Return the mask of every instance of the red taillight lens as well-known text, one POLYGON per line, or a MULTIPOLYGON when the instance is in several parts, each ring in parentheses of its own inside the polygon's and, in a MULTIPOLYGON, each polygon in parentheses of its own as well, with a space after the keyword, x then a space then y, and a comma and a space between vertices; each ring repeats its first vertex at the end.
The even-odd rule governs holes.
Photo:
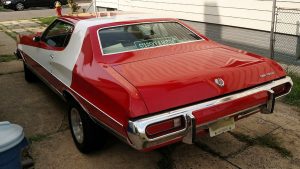
POLYGON ((183 129, 185 124, 184 119, 183 117, 178 117, 171 119, 167 120, 157 123, 150 125, 146 128, 146 133, 149 138, 153 138, 156 137, 169 133, 183 129))
POLYGON ((287 83, 280 85, 273 88, 271 89, 274 91, 275 97, 277 97, 285 94, 289 92, 291 88, 291 84, 290 83, 287 83))

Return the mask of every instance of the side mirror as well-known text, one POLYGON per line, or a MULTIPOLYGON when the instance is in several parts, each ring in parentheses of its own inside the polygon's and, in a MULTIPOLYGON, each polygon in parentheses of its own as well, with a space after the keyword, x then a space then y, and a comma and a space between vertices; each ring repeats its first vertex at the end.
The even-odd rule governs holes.
POLYGON ((41 39, 41 37, 39 36, 34 36, 33 39, 34 42, 39 42, 41 39))

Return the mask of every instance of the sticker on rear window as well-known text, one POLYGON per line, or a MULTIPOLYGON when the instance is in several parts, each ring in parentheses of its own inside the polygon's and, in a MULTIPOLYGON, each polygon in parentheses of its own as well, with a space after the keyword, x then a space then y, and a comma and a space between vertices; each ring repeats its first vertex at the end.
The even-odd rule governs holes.
POLYGON ((177 43, 177 41, 175 37, 165 37, 163 38, 159 38, 146 40, 140 41, 135 41, 134 44, 138 49, 146 48, 159 46, 173 44, 177 43))

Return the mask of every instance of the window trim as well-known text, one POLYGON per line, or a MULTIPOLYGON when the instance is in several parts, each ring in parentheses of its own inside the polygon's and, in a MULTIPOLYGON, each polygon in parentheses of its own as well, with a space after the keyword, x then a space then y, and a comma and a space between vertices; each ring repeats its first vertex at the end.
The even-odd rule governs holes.
POLYGON ((143 22, 134 23, 126 24, 117 25, 104 27, 98 29, 97 32, 98 41, 101 49, 100 48, 102 56, 118 54, 123 53, 136 51, 143 50, 151 49, 156 48, 168 46, 171 46, 180 44, 196 42, 205 41, 205 39, 201 36, 200 36, 192 30, 186 26, 179 22, 174 20, 168 20, 170 21, 165 21, 143 22), (99 33, 101 30, 110 28, 126 26, 131 25, 135 25, 157 23, 168 23, 171 22, 179 24, 188 30, 193 33, 200 38, 202 39, 198 40, 195 40, 178 43, 165 45, 156 46, 147 48, 136 49, 125 51, 110 53, 104 53, 103 50, 101 42, 99 33))
POLYGON ((75 25, 71 22, 70 22, 63 20, 59 19, 55 19, 45 30, 42 34, 41 37, 41 41, 43 42, 48 46, 55 48, 60 48, 65 49, 68 45, 70 41, 71 37, 70 37, 69 41, 66 46, 62 47, 58 47, 52 46, 48 44, 44 41, 44 37, 46 36, 46 33, 48 33, 49 29, 53 28, 56 24, 58 22, 60 22, 68 24, 72 26, 73 28, 72 33, 71 31, 71 35, 72 37, 75 27, 75 25))

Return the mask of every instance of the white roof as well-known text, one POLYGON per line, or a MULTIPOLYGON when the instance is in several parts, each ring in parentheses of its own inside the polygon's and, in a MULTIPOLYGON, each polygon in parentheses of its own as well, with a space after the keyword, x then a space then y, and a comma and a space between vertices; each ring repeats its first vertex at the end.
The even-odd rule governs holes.
POLYGON ((114 13, 112 13, 107 12, 108 16, 101 16, 98 13, 99 17, 92 18, 90 19, 85 19, 81 20, 76 24, 84 25, 85 28, 103 24, 118 22, 129 21, 145 19, 161 19, 166 18, 161 16, 153 14, 137 13, 126 13, 118 12, 117 15, 109 15, 114 13))

